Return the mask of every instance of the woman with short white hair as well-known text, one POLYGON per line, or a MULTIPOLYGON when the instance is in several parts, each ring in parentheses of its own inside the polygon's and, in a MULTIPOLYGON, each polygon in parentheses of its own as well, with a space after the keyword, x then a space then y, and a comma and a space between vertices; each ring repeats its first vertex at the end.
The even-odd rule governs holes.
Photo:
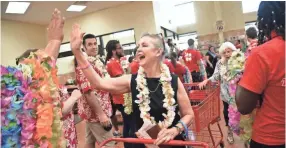
MULTIPOLYGON (((131 112, 130 116, 134 117, 130 122, 132 122, 133 126, 131 130, 131 135, 135 137, 135 131, 138 137, 145 138, 145 133, 150 132, 149 136, 156 139, 154 144, 159 145, 174 139, 177 140, 182 140, 184 139, 181 133, 190 126, 194 117, 193 111, 187 94, 181 81, 176 75, 171 74, 168 67, 162 62, 164 53, 163 43, 161 37, 157 35, 144 35, 139 41, 138 48, 136 55, 140 66, 137 74, 133 75, 126 75, 114 78, 102 78, 93 70, 80 49, 82 41, 83 34, 80 30, 79 25, 74 25, 71 35, 71 48, 83 72, 90 82, 92 86, 101 90, 110 92, 114 94, 119 94, 131 92, 132 96, 131 100, 126 98, 124 107, 131 112), (149 129, 145 129, 148 125, 149 129)), ((144 145, 130 145, 137 148, 145 147, 144 145)))
POLYGON ((230 96, 228 82, 226 79, 227 75, 227 63, 232 54, 233 51, 237 51, 236 47, 230 42, 224 42, 219 49, 219 54, 221 55, 221 59, 218 61, 216 65, 215 70, 212 76, 206 80, 205 80, 199 84, 200 89, 201 89, 210 81, 215 82, 220 81, 220 98, 222 99, 224 107, 223 114, 224 112, 224 117, 226 124, 226 125, 228 128, 228 135, 227 139, 230 144, 233 144, 234 142, 233 133, 230 128, 229 125, 228 109, 229 105, 230 96))

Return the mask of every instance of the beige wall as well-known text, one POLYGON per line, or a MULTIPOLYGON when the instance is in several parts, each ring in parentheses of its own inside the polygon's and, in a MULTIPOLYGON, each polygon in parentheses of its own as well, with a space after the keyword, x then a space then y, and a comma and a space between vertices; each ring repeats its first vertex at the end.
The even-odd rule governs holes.
POLYGON ((92 33, 96 35, 99 35, 112 32, 123 30, 131 28, 134 28, 135 31, 136 41, 138 41, 141 35, 145 32, 155 33, 156 29, 154 16, 152 2, 129 2, 131 3, 124 4, 117 7, 112 8, 103 10, 67 20, 65 24, 64 33, 65 36, 64 41, 69 41, 70 32, 73 23, 79 23, 83 31, 87 33, 92 33))
POLYGON ((244 22, 249 22, 256 21, 257 17, 257 12, 252 12, 248 13, 245 13, 244 16, 244 22))
MULTIPOLYGON (((194 5, 196 17, 196 23, 194 24, 176 27, 179 34, 197 31, 198 35, 205 35, 210 34, 217 33, 216 31, 215 24, 216 18, 214 2, 210 1, 194 1, 194 5)), ((242 9, 242 2, 240 1, 221 1, 220 4, 222 14, 222 18, 225 22, 225 31, 235 30, 244 28, 244 23, 246 22, 255 21, 257 16, 257 12, 255 12, 247 13, 243 14, 242 9)))
POLYGON ((242 2, 240 1, 223 1, 225 2, 220 2, 221 7, 222 11, 222 19, 223 19, 225 23, 225 27, 224 31, 228 31, 232 30, 243 29, 245 25, 242 9, 242 2))
MULTIPOLYGON (((69 41, 70 32, 71 30, 72 24, 77 23, 81 24, 82 31, 88 33, 92 33, 96 35, 99 35, 131 28, 134 28, 136 38, 136 42, 144 32, 156 33, 156 29, 152 2, 132 2, 115 7, 92 13, 71 19, 67 19, 65 24, 64 31, 64 42, 69 41)), ((15 58, 22 54, 26 50, 30 48, 40 48, 45 46, 46 42, 46 34, 45 30, 46 26, 42 26, 12 21, 1 20, 2 22, 1 43, 1 64, 6 65, 15 65, 15 58)), ((67 62, 63 58, 63 62, 67 62)), ((62 61, 59 61, 59 65, 62 62, 62 61)))
POLYGON ((45 26, 36 25, 32 24, 24 23, 13 21, 1 20, 1 64, 7 66, 9 65, 14 66, 15 64, 15 59, 25 51, 28 49, 33 48, 41 48, 45 47, 46 41, 46 37, 45 26))
POLYGON ((182 26, 178 26, 177 29, 178 33, 180 34, 184 33, 197 31, 198 34, 201 35, 211 34, 216 32, 214 24, 216 20, 216 15, 214 11, 214 2, 210 1, 194 1, 194 6, 196 18, 196 23, 194 24, 186 25, 182 26))

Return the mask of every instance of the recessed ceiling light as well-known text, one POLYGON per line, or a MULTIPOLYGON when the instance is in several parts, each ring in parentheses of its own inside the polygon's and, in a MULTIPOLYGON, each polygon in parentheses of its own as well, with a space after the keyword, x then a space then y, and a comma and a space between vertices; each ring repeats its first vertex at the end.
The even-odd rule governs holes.
POLYGON ((65 11, 71 11, 80 12, 86 8, 86 6, 80 5, 72 5, 65 11))
POLYGON ((8 7, 7 5, 6 13, 10 13, 23 14, 25 13, 30 4, 30 2, 9 2, 8 7))

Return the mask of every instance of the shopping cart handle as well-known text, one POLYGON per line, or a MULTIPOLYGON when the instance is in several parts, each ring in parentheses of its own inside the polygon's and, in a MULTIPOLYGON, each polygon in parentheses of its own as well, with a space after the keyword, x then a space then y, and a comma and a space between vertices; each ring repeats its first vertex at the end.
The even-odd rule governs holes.
MULTIPOLYGON (((153 144, 155 140, 156 139, 147 139, 131 138, 110 138, 112 139, 108 139, 104 141, 100 144, 100 147, 102 147, 108 143, 112 141, 121 142, 129 143, 144 144, 153 144)), ((161 144, 161 145, 178 146, 198 146, 206 148, 209 148, 209 146, 208 144, 204 142, 190 141, 174 140, 172 140, 166 143, 161 144)))

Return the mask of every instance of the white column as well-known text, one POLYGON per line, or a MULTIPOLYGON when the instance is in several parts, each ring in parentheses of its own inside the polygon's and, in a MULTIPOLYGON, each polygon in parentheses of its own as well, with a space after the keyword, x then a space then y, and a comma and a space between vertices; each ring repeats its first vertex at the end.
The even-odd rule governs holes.
MULTIPOLYGON (((219 1, 214 1, 214 8, 216 16, 216 21, 221 20, 222 20, 222 15, 221 6, 219 1)), ((219 39, 220 43, 223 43, 224 41, 223 31, 222 31, 220 32, 219 33, 219 39)))

